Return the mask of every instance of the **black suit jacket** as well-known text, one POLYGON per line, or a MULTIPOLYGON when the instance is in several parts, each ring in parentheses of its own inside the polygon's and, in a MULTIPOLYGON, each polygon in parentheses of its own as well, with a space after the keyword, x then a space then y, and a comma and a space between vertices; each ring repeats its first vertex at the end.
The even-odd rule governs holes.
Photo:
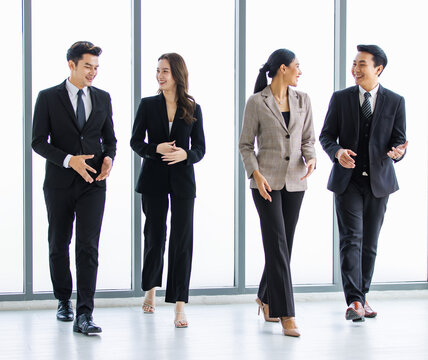
MULTIPOLYGON (((399 190, 392 159, 387 156, 387 152, 392 148, 406 142, 406 129, 405 102, 403 97, 379 85, 376 102, 371 124, 369 140, 369 170, 371 187, 374 197, 382 197, 399 190)), ((360 106, 359 97, 359 86, 355 86, 333 93, 320 137, 321 145, 334 163, 328 182, 328 189, 338 194, 344 193, 351 178, 353 169, 348 169, 341 166, 335 156, 338 150, 342 148, 353 150, 358 155, 357 151, 359 139, 360 106)))
MULTIPOLYGON (((113 127, 111 101, 110 96, 107 92, 90 86, 90 93, 92 104, 92 111, 82 131, 78 129, 76 116, 67 91, 64 80, 60 85, 41 91, 38 96, 34 111, 32 145, 35 152, 46 158, 46 172, 44 187, 57 188, 65 188, 70 186, 76 176, 81 176, 71 168, 63 168, 63 161, 68 154, 75 155, 83 154, 88 155, 94 155, 94 159, 86 160, 86 163, 96 170, 98 174, 88 173, 95 179, 100 172, 104 157, 108 156, 114 159, 116 152, 116 140, 113 127)), ((105 180, 94 182, 99 186, 105 186, 105 180)))
POLYGON ((136 187, 136 191, 143 194, 160 194, 171 193, 182 198, 194 198, 196 194, 196 185, 193 164, 201 160, 205 153, 205 141, 204 134, 201 107, 197 103, 194 115, 196 121, 188 125, 181 117, 180 107, 177 109, 170 135, 169 131, 169 124, 165 99, 162 93, 158 95, 141 99, 133 127, 132 137, 130 142, 132 149, 144 159, 136 187), (161 154, 156 153, 157 144, 175 140, 175 145, 184 149, 187 153, 187 159, 174 165, 169 165, 161 159, 161 154))

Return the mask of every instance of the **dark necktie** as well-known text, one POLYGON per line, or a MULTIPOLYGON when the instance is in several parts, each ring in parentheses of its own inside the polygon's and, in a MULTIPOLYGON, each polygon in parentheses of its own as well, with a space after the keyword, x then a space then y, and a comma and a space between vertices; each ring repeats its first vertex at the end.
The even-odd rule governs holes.
POLYGON ((364 117, 368 119, 371 117, 372 113, 370 101, 371 94, 369 92, 365 92, 364 95, 365 100, 364 101, 362 105, 362 110, 364 117))
POLYGON ((80 89, 77 94, 78 94, 77 105, 77 112, 76 110, 77 121, 78 127, 80 131, 82 130, 85 124, 86 120, 85 109, 82 97, 83 93, 83 91, 84 90, 80 89))

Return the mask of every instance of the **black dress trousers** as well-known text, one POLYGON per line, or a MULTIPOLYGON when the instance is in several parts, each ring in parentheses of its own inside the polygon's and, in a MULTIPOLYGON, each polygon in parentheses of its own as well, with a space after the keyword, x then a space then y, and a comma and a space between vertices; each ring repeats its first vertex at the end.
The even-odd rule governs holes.
POLYGON ((93 313, 98 265, 98 252, 99 240, 104 210, 106 188, 94 183, 90 184, 84 181, 80 176, 76 177, 71 186, 67 188, 44 188, 44 193, 48 216, 49 228, 48 232, 49 250, 49 261, 51 277, 55 297, 60 300, 68 300, 72 293, 72 279, 70 268, 69 247, 72 235, 74 218, 76 221, 76 261, 77 295, 76 312, 78 316, 84 313, 89 314, 93 313))
POLYGON ((193 226, 194 198, 181 198, 174 195, 164 194, 154 195, 142 194, 142 208, 146 218, 144 229, 144 260, 142 274, 142 289, 146 291, 162 285, 162 275, 164 263, 164 257, 167 229, 167 216, 169 205, 169 197, 171 201, 171 224, 168 255, 168 270, 165 301, 171 303, 178 301, 188 302, 189 288, 192 261, 193 245, 193 226))
POLYGON ((272 202, 263 199, 257 189, 252 189, 252 194, 260 219, 262 238, 265 255, 265 266, 259 287, 258 296, 262 302, 269 305, 269 317, 278 317, 295 316, 293 289, 290 268, 290 260, 292 249, 294 234, 300 211, 304 195, 304 191, 296 192, 289 192, 284 188, 279 191, 273 190, 270 194, 272 202))
POLYGON ((342 280, 346 301, 348 305, 355 301, 365 304, 365 297, 369 290, 374 270, 377 248, 378 238, 383 222, 389 196, 377 198, 372 194, 369 176, 352 178, 347 189, 341 194, 335 194, 335 200, 337 217, 340 236, 340 255, 342 280))

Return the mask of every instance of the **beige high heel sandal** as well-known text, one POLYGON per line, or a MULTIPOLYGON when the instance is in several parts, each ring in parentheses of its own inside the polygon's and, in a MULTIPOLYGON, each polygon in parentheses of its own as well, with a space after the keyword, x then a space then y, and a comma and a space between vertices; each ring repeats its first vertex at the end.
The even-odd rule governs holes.
POLYGON ((262 310, 264 317, 265 321, 270 322, 278 322, 280 321, 279 318, 273 318, 269 317, 269 312, 268 305, 263 303, 258 297, 256 300, 255 300, 258 305, 258 315, 260 315, 260 310, 262 310))
POLYGON ((145 314, 153 314, 155 311, 155 306, 147 303, 145 302, 143 302, 142 308, 145 314))
MULTIPOLYGON (((180 320, 174 320, 174 324, 176 328, 187 328, 188 326, 188 322, 186 316, 184 316, 184 319, 180 320)), ((176 316, 178 314, 186 314, 183 312, 175 312, 176 316)))

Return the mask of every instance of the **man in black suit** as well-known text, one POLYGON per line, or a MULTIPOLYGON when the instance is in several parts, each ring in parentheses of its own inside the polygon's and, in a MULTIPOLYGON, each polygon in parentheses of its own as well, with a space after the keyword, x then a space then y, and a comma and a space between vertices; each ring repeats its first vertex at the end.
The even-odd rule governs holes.
POLYGON ((104 209, 106 188, 105 179, 109 176, 116 151, 116 140, 113 126, 110 94, 91 85, 98 72, 98 58, 102 50, 89 42, 75 42, 66 53, 71 76, 59 85, 40 92, 34 109, 32 149, 46 159, 46 173, 43 187, 48 216, 49 226, 48 236, 50 273, 55 297, 59 300, 57 319, 63 321, 73 321, 74 315, 70 298, 72 291, 72 280, 69 261, 69 246, 72 235, 74 218, 76 218, 76 266, 77 288, 76 317, 72 330, 86 334, 101 333, 101 328, 94 324, 92 316, 98 264, 98 245, 104 209))
POLYGON ((364 317, 374 317, 378 314, 370 308, 366 300, 374 269, 379 234, 383 221, 389 195, 399 189, 393 164, 403 158, 407 144, 405 131, 406 123, 404 98, 381 86, 377 80, 387 64, 387 58, 382 49, 375 45, 357 45, 358 52, 353 62, 352 71, 356 85, 334 93, 331 99, 320 138, 321 145, 334 163, 328 183, 328 189, 334 192, 336 209, 340 236, 340 254, 342 279, 345 296, 348 306, 345 316, 347 320, 364 321, 364 317))

